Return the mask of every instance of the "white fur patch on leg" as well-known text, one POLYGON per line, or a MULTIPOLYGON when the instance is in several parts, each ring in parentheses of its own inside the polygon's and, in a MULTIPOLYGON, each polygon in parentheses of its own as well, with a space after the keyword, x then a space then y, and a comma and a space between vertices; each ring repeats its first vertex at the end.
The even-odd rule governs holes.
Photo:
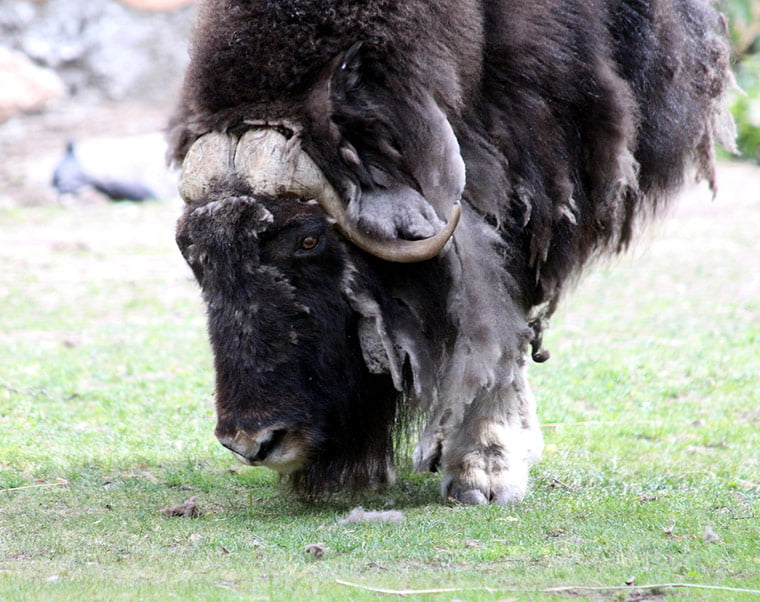
POLYGON ((539 460, 543 449, 543 440, 537 420, 534 401, 522 368, 509 388, 485 393, 467 407, 461 424, 453 432, 450 439, 444 442, 442 461, 444 475, 441 486, 444 499, 452 498, 464 504, 483 504, 491 502, 503 505, 520 502, 528 492, 529 466, 539 460))

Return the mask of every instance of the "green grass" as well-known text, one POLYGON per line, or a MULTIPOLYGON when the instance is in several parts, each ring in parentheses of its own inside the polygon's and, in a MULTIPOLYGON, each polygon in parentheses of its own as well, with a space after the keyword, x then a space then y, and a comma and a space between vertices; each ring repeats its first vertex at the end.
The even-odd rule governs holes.
POLYGON ((533 489, 523 504, 508 508, 451 506, 440 502, 437 477, 401 473, 398 484, 385 491, 308 503, 286 497, 272 473, 239 465, 213 439, 213 374, 199 295, 173 244, 174 204, 6 210, 0 213, 0 554, 0 600, 257 600, 376 600, 383 595, 338 583, 337 579, 384 589, 462 589, 451 592, 409 595, 412 600, 686 599, 691 600, 759 599, 757 594, 706 589, 586 590, 580 587, 679 582, 760 591, 760 288, 757 190, 760 172, 729 166, 721 176, 727 193, 714 204, 697 195, 626 257, 597 267, 567 299, 546 338, 553 359, 530 370, 547 444, 546 458, 533 469, 533 489), (406 515, 403 524, 338 524, 359 503, 370 510, 392 506, 406 515), (203 515, 192 519, 165 516, 160 510, 195 495, 203 515), (322 542, 328 550, 319 560, 304 552, 306 544, 322 542), (707 543, 702 535, 709 525, 721 540, 707 543), (578 586, 562 593, 547 590, 564 586, 578 586))

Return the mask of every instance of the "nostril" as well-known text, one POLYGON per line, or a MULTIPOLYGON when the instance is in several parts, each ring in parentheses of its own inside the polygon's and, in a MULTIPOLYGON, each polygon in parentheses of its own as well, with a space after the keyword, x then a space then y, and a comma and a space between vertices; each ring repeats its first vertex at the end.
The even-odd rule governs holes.
POLYGON ((281 444, 287 432, 287 429, 277 429, 272 431, 266 439, 261 441, 258 451, 252 459, 254 461, 262 461, 267 458, 273 450, 281 444))
POLYGON ((233 444, 230 442, 220 439, 219 440, 220 444, 227 449, 235 453, 238 453, 233 444))

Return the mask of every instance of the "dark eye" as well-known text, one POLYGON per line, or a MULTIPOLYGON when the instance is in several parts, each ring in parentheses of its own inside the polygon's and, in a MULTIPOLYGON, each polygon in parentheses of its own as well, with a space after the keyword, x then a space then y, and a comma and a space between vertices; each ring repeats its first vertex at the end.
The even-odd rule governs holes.
POLYGON ((301 241, 301 249, 306 251, 313 250, 319 243, 319 237, 315 235, 305 236, 301 241))

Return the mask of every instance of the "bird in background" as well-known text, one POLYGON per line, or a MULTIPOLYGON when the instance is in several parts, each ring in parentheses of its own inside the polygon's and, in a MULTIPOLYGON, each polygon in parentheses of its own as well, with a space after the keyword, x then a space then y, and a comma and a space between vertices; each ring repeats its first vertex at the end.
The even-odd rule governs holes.
POLYGON ((138 182, 102 177, 89 173, 84 169, 76 155, 73 141, 69 141, 66 146, 65 154, 54 169, 51 184, 58 192, 61 197, 68 195, 76 195, 79 191, 88 186, 93 188, 113 201, 141 201, 158 198, 156 194, 147 186, 138 182))

